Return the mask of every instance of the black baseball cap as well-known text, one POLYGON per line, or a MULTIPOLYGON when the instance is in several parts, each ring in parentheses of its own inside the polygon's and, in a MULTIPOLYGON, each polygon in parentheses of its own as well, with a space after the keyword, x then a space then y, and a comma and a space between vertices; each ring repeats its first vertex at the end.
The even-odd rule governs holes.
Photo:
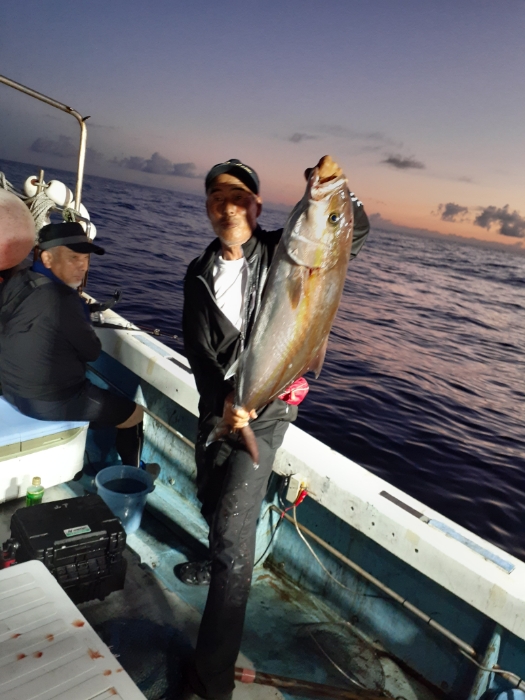
POLYGON ((258 195, 260 184, 257 173, 251 168, 237 159, 230 159, 224 163, 216 164, 208 173, 205 180, 205 190, 207 192, 213 180, 218 176, 225 173, 230 174, 238 179, 251 190, 254 194, 258 195))
POLYGON ((100 255, 106 253, 103 248, 92 243, 85 233, 80 223, 76 222, 66 222, 58 224, 49 224, 40 229, 38 236, 38 247, 42 250, 48 250, 55 247, 61 246, 65 246, 77 253, 94 253, 100 255))

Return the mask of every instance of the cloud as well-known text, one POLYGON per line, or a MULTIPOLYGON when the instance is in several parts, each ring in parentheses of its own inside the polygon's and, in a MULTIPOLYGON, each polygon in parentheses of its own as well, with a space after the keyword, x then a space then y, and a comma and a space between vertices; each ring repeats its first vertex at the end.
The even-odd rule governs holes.
POLYGON ((318 132, 339 138, 343 138, 349 140, 370 142, 377 145, 402 147, 402 144, 394 141, 383 133, 378 131, 368 132, 362 132, 340 125, 323 125, 319 127, 318 132))
POLYGON ((143 168, 142 166, 142 171, 154 174, 165 175, 171 174, 171 171, 173 167, 173 163, 168 159, 162 156, 158 152, 154 152, 149 160, 145 161, 143 168))
POLYGON ((30 148, 31 151, 39 153, 44 153, 64 158, 76 157, 79 148, 75 146, 70 138, 63 135, 60 135, 57 141, 53 141, 52 139, 38 138, 34 141, 30 148))
POLYGON ((382 231, 387 233, 408 234, 421 234, 442 237, 443 234, 432 230, 415 228, 397 224, 393 221, 382 216, 380 212, 374 212, 368 215, 368 216, 372 229, 382 231))
POLYGON ((113 131, 119 129, 120 127, 114 125, 102 124, 90 120, 89 123, 89 129, 91 129, 95 128, 109 130, 113 131))
MULTIPOLYGON (((35 140, 30 147, 30 150, 37 153, 47 154, 63 158, 76 158, 78 155, 78 144, 69 137, 61 135, 56 140, 40 137, 35 140)), ((91 148, 87 148, 85 157, 91 161, 101 161, 103 157, 101 153, 91 148)))
POLYGON ((171 174, 175 176, 190 178, 199 178, 199 175, 195 173, 195 164, 191 162, 184 162, 180 163, 174 163, 171 174))
POLYGON ((390 165, 395 168, 403 170, 406 169, 424 169, 425 165, 421 162, 416 160, 412 157, 406 157, 399 155, 389 155, 386 159, 380 162, 385 164, 390 165))
POLYGON ((166 175, 190 178, 196 178, 201 177, 195 171, 196 167, 194 163, 190 162, 175 163, 155 152, 148 160, 137 156, 133 156, 121 159, 114 158, 111 162, 123 168, 161 175, 166 175))
POLYGON ((302 132, 296 132, 291 135, 286 139, 293 143, 299 143, 304 140, 316 140, 320 137, 302 132))
POLYGON ((308 127, 308 131, 297 131, 289 136, 283 137, 288 141, 295 143, 299 143, 306 140, 319 140, 326 136, 349 140, 360 143, 361 147, 360 151, 373 151, 388 147, 393 148, 403 148, 403 143, 395 141, 383 133, 378 131, 365 132, 356 130, 342 125, 334 124, 323 124, 311 127, 308 127))
MULTIPOLYGON (((195 164, 191 162, 174 163, 156 151, 149 159, 136 156, 132 156, 120 159, 113 158, 110 162, 124 168, 153 174, 175 176, 189 178, 197 178, 202 177, 195 172, 196 168, 195 164)), ((33 142, 30 148, 33 152, 47 154, 66 159, 78 157, 78 145, 69 137, 62 135, 56 140, 40 137, 33 142)), ((91 148, 87 148, 87 161, 98 162, 104 160, 103 154, 91 148)))
MULTIPOLYGON (((525 217, 520 215, 518 211, 509 211, 509 204, 501 208, 495 206, 481 207, 474 208, 480 212, 473 220, 473 224, 482 228, 489 230, 493 227, 496 227, 499 233, 504 236, 516 238, 525 238, 525 217)), ((439 204, 437 212, 431 212, 435 215, 439 216, 444 221, 460 222, 472 220, 469 216, 469 208, 450 202, 445 204, 439 204)))
POLYGON ((121 159, 114 158, 111 162, 124 168, 134 170, 142 170, 146 162, 145 158, 134 156, 129 157, 121 159))
POLYGON ((439 204, 438 208, 438 212, 440 216, 443 221, 464 221, 469 211, 468 207, 465 207, 451 202, 444 204, 439 204))
POLYGON ((518 238, 525 238, 525 217, 521 216, 516 210, 512 212, 509 211, 509 205, 499 208, 493 206, 489 206, 482 209, 480 214, 474 219, 474 224, 488 230, 494 225, 498 228, 500 235, 518 238))

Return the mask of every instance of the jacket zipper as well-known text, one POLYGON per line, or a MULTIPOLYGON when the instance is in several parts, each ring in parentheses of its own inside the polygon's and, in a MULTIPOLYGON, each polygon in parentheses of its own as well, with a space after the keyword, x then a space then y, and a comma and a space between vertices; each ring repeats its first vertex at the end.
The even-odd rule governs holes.
POLYGON ((224 316, 224 314, 220 308, 213 293, 204 277, 198 274, 197 279, 201 280, 205 286, 209 294, 215 305, 218 309, 224 316))
MULTIPOLYGON (((250 270, 250 265, 253 265, 256 261, 258 256, 254 255, 250 260, 246 260, 248 269, 249 279, 248 277, 249 289, 249 293, 245 296, 244 305, 243 323, 240 332, 240 353, 244 351, 246 336, 246 329, 248 324, 250 311, 251 311, 251 302, 255 292, 255 285, 253 281, 253 274, 250 270)), ((197 279, 201 280, 205 286, 215 306, 225 318, 227 318, 220 308, 214 295, 207 281, 202 275, 198 275, 197 279)))

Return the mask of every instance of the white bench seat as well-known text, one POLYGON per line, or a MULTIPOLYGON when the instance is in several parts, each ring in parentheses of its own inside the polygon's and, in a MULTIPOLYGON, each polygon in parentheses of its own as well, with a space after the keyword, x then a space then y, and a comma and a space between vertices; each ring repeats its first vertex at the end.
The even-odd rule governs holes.
POLYGON ((31 483, 34 476, 39 476, 45 488, 70 480, 76 473, 82 469, 88 423, 82 422, 54 421, 43 421, 27 417, 0 396, 0 502, 23 496, 31 483))

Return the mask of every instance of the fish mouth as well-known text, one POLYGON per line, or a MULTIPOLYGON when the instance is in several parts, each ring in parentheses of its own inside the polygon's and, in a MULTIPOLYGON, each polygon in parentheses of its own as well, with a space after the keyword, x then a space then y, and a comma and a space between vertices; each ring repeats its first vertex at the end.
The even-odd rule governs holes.
POLYGON ((324 199, 343 186, 347 184, 347 180, 341 169, 333 160, 330 156, 324 156, 314 168, 309 172, 308 179, 308 197, 316 202, 324 199))
POLYGON ((310 186, 309 199, 316 201, 320 201, 332 195, 335 191, 340 189, 346 185, 346 179, 344 176, 340 176, 323 183, 319 178, 317 181, 313 181, 310 186))

